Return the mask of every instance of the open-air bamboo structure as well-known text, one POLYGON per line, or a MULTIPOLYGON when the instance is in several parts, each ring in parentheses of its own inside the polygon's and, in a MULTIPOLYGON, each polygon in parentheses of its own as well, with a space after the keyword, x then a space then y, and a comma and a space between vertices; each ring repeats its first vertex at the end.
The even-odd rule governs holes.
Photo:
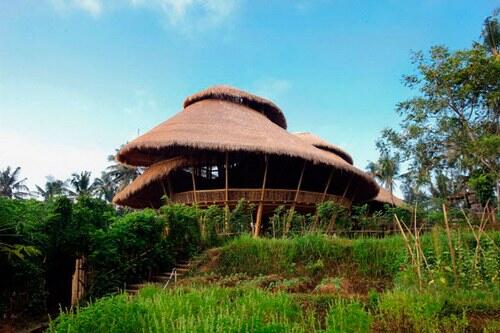
POLYGON ((116 195, 114 203, 135 208, 159 207, 167 202, 193 204, 200 206, 217 205, 228 207, 234 206, 241 197, 258 206, 254 224, 258 235, 263 215, 269 214, 279 205, 285 205, 302 212, 314 212, 317 202, 334 201, 347 207, 358 202, 365 202, 377 196, 379 188, 373 179, 364 172, 353 166, 351 156, 341 149, 309 133, 288 133, 285 117, 280 108, 270 101, 234 88, 225 86, 214 86, 197 93, 185 99, 183 110, 154 128, 124 146, 117 155, 118 161, 133 166, 145 166, 145 171, 129 185, 116 195))

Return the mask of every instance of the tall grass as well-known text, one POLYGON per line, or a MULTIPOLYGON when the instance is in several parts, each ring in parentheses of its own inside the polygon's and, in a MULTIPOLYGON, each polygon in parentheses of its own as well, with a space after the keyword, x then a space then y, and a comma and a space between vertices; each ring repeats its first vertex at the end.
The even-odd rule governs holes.
POLYGON ((131 298, 126 295, 120 295, 99 300, 89 307, 77 310, 75 314, 63 314, 51 324, 48 332, 194 332, 315 332, 320 326, 313 313, 301 309, 299 305, 288 295, 280 293, 273 294, 253 289, 205 288, 195 289, 178 289, 165 292, 155 289, 147 288, 142 290, 141 295, 131 298))
MULTIPOLYGON (((414 263, 406 247, 402 236, 393 236, 380 239, 368 238, 348 239, 336 238, 320 234, 308 234, 286 239, 256 239, 245 235, 235 239, 222 248, 216 271, 221 274, 245 273, 249 275, 270 274, 307 274, 307 270, 301 269, 319 262, 327 269, 335 266, 354 265, 363 274, 368 277, 378 277, 394 279, 403 273, 407 275, 399 280, 414 278, 408 275, 414 267, 414 263)), ((498 248, 500 241, 500 232, 486 232, 480 242, 481 256, 475 256, 477 246, 475 237, 471 233, 456 231, 452 235, 455 246, 457 273, 464 288, 475 284, 499 284, 500 252, 498 248)), ((452 256, 448 248, 448 237, 442 230, 436 229, 431 232, 420 236, 419 243, 421 254, 425 262, 420 258, 420 265, 425 267, 424 273, 425 283, 437 283, 446 280, 448 284, 452 282, 455 274, 452 263, 452 256)), ((411 283, 419 282, 413 279, 411 283)))
POLYGON ((406 260, 406 254, 403 243, 400 237, 396 236, 379 239, 362 238, 354 240, 335 238, 320 234, 308 234, 286 239, 258 239, 242 236, 230 242, 222 250, 217 269, 218 273, 225 274, 244 273, 252 275, 267 274, 294 274, 299 267, 304 267, 318 261, 323 262, 325 267, 334 266, 356 264, 362 273, 368 276, 381 277, 392 277, 399 271, 400 267, 406 260))
MULTIPOLYGON (((421 237, 419 245, 430 269, 437 267, 432 280, 425 280, 426 288, 420 289, 414 273, 412 262, 402 236, 395 236, 382 239, 364 239, 348 240, 313 234, 287 239, 256 239, 243 235, 222 247, 215 271, 224 276, 219 279, 244 277, 247 281, 234 287, 208 286, 194 282, 181 288, 163 291, 145 287, 137 297, 122 295, 101 299, 87 307, 78 309, 73 313, 64 313, 50 324, 49 332, 298 332, 451 332, 478 331, 493 332, 499 325, 495 320, 500 314, 500 290, 496 276, 499 261, 498 244, 500 233, 492 232, 484 235, 484 243, 480 243, 482 256, 475 261, 476 239, 472 234, 452 233, 452 243, 456 245, 456 273, 461 276, 471 272, 480 272, 483 280, 494 279, 487 284, 459 284, 439 282, 441 277, 448 279, 455 275, 448 246, 449 239, 446 233, 437 230, 421 237), (394 289, 380 293, 371 291, 366 298, 347 296, 340 293, 328 294, 296 294, 282 292, 303 280, 321 282, 321 276, 331 276, 332 271, 327 270, 333 266, 350 269, 355 268, 367 278, 394 278, 394 289), (262 282, 269 273, 289 276, 273 288, 262 287, 262 282), (447 275, 437 276, 443 266, 447 275), (482 323, 474 323, 475 316, 481 317, 482 323), (478 264, 479 269, 466 271, 478 264)), ((479 277, 472 275, 471 280, 476 281, 479 277)), ((349 277, 355 273, 349 269, 349 277)))

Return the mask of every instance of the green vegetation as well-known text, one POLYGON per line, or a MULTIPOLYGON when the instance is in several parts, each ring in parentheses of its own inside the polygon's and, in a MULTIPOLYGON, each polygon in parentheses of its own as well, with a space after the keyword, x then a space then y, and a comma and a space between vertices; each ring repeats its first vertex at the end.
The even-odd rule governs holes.
POLYGON ((0 278, 0 313, 7 315, 18 313, 38 314, 59 310, 59 305, 68 306, 70 301, 71 277, 74 271, 75 259, 83 257, 88 270, 86 298, 99 297, 123 289, 127 283, 140 281, 154 272, 170 269, 177 260, 191 256, 200 250, 205 241, 201 239, 198 222, 199 210, 193 207, 179 206, 167 206, 160 212, 149 210, 134 212, 117 211, 110 205, 99 199, 81 196, 74 202, 63 196, 58 196, 43 202, 32 200, 16 200, 0 197, 0 219, 2 226, 0 233, 0 264, 2 271, 0 278))
MULTIPOLYGON (((450 266, 450 256, 445 253, 447 238, 444 233, 437 231, 423 237, 422 243, 437 282, 427 283, 423 290, 418 291, 414 269, 402 238, 398 236, 381 239, 343 239, 314 234, 285 239, 257 239, 246 236, 238 237, 207 257, 206 264, 214 266, 211 272, 192 276, 173 289, 161 290, 150 287, 142 289, 138 297, 118 295, 98 300, 94 304, 71 313, 64 313, 52 323, 49 332, 85 332, 96 331, 119 332, 141 331, 162 332, 323 332, 457 332, 464 331, 493 332, 498 325, 495 319, 500 313, 499 255, 500 232, 489 232, 485 236, 483 259, 476 264, 484 274, 460 280, 459 286, 452 278, 448 281, 436 278, 438 262, 445 267, 450 266), (433 255, 441 246, 443 250, 439 256, 433 255), (386 283, 380 288, 381 281, 386 283)), ((473 255, 475 250, 474 236, 462 232, 460 244, 454 237, 457 252, 465 253, 455 263, 472 271, 473 262, 465 254, 473 255)), ((442 271, 450 273, 446 267, 442 271)))
POLYGON ((332 202, 321 203, 314 214, 302 215, 283 206, 277 208, 262 231, 266 238, 252 239, 254 207, 241 199, 232 212, 215 206, 204 209, 179 205, 164 206, 159 210, 127 211, 109 205, 113 195, 141 173, 140 169, 114 163, 96 180, 87 172, 74 173, 67 181, 51 179, 35 193, 45 201, 22 200, 32 195, 20 175, 20 168, 5 168, 0 174, 0 314, 5 318, 44 313, 69 305, 69 294, 75 258, 84 258, 88 271, 86 297, 77 308, 63 311, 50 325, 49 332, 443 332, 500 332, 500 231, 484 231, 498 219, 500 188, 498 154, 500 147, 499 105, 500 65, 497 42, 500 35, 498 12, 484 21, 481 43, 475 43, 468 49, 453 51, 444 46, 432 47, 426 56, 422 51, 414 54, 415 73, 404 77, 405 86, 415 91, 416 96, 397 104, 397 111, 402 118, 399 130, 385 129, 377 145, 381 157, 367 168, 376 180, 392 194, 397 181, 402 180, 405 199, 415 205, 414 209, 387 206, 376 213, 367 205, 347 209, 332 202), (178 261, 187 259, 205 249, 209 249, 199 271, 166 291, 151 287, 143 288, 138 296, 132 297, 121 292, 126 284, 138 282, 156 272, 169 269, 178 261), (382 238, 353 237, 356 231, 373 228, 379 237, 396 225, 402 233, 382 238), (474 203, 469 201, 468 194, 474 194, 474 203), (401 170, 400 163, 404 163, 408 170, 401 170))

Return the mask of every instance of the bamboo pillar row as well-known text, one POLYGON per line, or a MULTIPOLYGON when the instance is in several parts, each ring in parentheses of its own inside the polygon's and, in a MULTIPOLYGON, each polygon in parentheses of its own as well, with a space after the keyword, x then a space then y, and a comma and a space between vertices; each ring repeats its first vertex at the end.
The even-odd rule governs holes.
MULTIPOLYGON (((323 194, 321 202, 323 203, 324 202, 333 177, 334 171, 333 167, 328 178, 323 194)), ((315 213, 314 224, 314 228, 316 228, 319 222, 319 216, 317 211, 317 209, 315 213)))
POLYGON ((228 152, 226 152, 225 155, 225 163, 224 167, 225 173, 225 196, 224 217, 224 223, 225 233, 229 232, 229 207, 228 203, 229 199, 228 190, 229 185, 228 182, 228 173, 229 159, 228 152))
POLYGON ((286 235, 289 231, 291 226, 291 222, 293 217, 296 204, 300 190, 306 166, 306 161, 304 161, 303 167, 300 175, 299 180, 294 199, 288 218, 287 224, 285 230, 286 235))
POLYGON ((265 193, 265 189, 267 180, 268 164, 268 156, 266 155, 264 156, 265 162, 265 166, 262 185, 261 192, 260 200, 257 212, 255 228, 254 235, 256 237, 258 237, 260 232, 262 220, 263 208, 263 202, 265 193))
POLYGON ((192 166, 191 171, 192 180, 193 192, 194 200, 195 204, 197 203, 197 199, 196 186, 194 166, 193 168, 192 166))

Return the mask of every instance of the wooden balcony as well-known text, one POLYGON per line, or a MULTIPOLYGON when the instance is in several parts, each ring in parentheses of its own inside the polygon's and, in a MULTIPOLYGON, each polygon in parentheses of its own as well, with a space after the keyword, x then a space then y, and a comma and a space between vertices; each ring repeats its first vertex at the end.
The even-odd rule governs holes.
MULTIPOLYGON (((226 189, 216 189, 214 190, 201 190, 176 193, 171 197, 172 201, 178 203, 191 204, 196 203, 201 206, 206 206, 214 204, 226 204, 226 189)), ((350 200, 337 195, 327 194, 323 199, 323 193, 304 191, 299 191, 297 196, 296 205, 301 206, 312 206, 323 201, 333 201, 341 204, 346 207, 350 207, 350 200)), ((297 191, 292 189, 265 189, 262 202, 265 206, 282 205, 289 205, 293 204, 297 191)), ((233 205, 242 198, 250 202, 257 203, 261 203, 262 189, 236 189, 228 189, 227 194, 228 198, 227 203, 233 205)))

